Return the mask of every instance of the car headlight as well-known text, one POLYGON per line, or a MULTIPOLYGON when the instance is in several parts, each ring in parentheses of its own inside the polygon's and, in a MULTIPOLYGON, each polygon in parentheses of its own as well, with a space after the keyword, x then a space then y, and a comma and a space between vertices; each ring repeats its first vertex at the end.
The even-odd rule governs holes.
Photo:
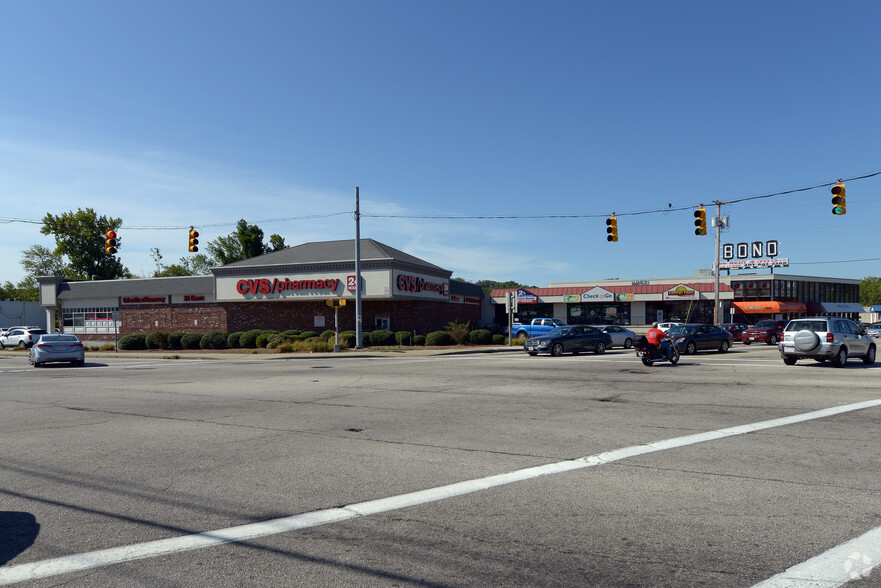
POLYGON ((679 337, 681 338, 676 338, 674 341, 674 343, 680 343, 685 341, 685 338, 683 337, 679 337))
POLYGON ((550 341, 548 341, 544 340, 546 341, 541 341, 538 343, 538 347, 546 347, 550 345, 550 341))

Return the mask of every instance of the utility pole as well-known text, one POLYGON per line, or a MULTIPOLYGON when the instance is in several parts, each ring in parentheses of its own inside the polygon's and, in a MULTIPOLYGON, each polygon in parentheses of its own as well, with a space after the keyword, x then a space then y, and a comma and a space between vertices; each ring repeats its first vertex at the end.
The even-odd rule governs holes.
POLYGON ((713 201, 716 205, 716 215, 713 223, 715 227, 715 249, 714 272, 714 325, 720 325, 719 316, 721 307, 720 292, 720 258, 721 236, 721 230, 727 227, 727 219, 723 219, 721 212, 722 201, 713 201))
POLYGON ((355 244, 355 297, 356 343, 355 347, 358 349, 363 349, 362 338, 362 309, 361 286, 361 274, 360 259, 361 255, 360 248, 360 218, 359 195, 359 188, 355 186, 355 207, 354 216, 356 225, 355 244))

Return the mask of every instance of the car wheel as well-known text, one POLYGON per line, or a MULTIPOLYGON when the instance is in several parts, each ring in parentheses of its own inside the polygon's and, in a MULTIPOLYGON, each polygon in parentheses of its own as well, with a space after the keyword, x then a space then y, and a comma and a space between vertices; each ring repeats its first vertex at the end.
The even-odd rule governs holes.
POLYGON ((602 342, 598 342, 596 345, 594 352, 597 354, 604 354, 606 350, 606 344, 602 342))
POLYGON ((828 359, 824 357, 817 357, 812 359, 818 363, 826 363, 824 362, 828 359))
POLYGON ((729 344, 727 340, 723 340, 720 344, 719 351, 725 353, 723 352, 727 352, 729 348, 729 344))
POLYGON ((874 364, 875 360, 876 353, 876 349, 874 346, 870 346, 869 350, 863 359, 864 364, 869 365, 874 364))
POLYGON ((562 355, 564 350, 562 344, 558 343, 552 347, 551 351, 551 355, 556 356, 560 356, 562 355))
POLYGON ((633 343, 632 339, 628 338, 627 338, 624 343, 624 349, 628 349, 632 348, 633 343))
POLYGON ((782 357, 784 364, 791 366, 796 364, 797 358, 796 358, 792 356, 785 355, 782 357))
POLYGON ((751 343, 750 341, 746 340, 742 340, 742 343, 745 345, 750 345, 751 343))
POLYGON ((772 334, 772 335, 769 336, 768 341, 767 343, 770 345, 775 345, 777 342, 777 336, 772 334))
POLYGON ((845 347, 841 346, 838 353, 836 355, 832 360, 833 364, 837 367, 845 367, 847 360, 847 351, 845 347))
POLYGON ((689 355, 695 354, 697 349, 696 348, 696 344, 693 340, 686 345, 685 353, 689 355))
POLYGON ((529 356, 536 356, 539 354, 536 352, 527 352, 529 356))

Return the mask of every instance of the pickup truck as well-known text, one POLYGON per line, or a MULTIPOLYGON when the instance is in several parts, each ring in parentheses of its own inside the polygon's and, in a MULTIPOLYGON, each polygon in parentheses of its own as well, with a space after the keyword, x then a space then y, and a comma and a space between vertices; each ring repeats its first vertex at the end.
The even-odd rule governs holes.
POLYGON ((566 326, 565 322, 559 319, 543 318, 535 318, 528 324, 513 323, 511 331, 514 337, 521 338, 529 338, 544 335, 554 328, 561 326, 566 326))

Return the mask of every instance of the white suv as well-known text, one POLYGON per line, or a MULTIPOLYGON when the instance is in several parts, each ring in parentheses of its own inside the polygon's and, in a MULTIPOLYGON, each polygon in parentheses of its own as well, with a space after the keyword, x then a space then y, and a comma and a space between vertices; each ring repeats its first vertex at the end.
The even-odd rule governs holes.
POLYGON ((809 358, 821 363, 829 359, 836 367, 845 367, 848 357, 861 357, 864 364, 869 365, 875 363, 876 347, 872 338, 862 333, 860 327, 851 320, 837 317, 811 317, 791 320, 784 329, 782 340, 777 344, 785 365, 794 365, 798 359, 809 358))
POLYGON ((47 334, 46 330, 40 328, 24 327, 15 327, 10 329, 0 337, 0 347, 15 347, 19 346, 27 348, 32 347, 43 334, 47 334))

